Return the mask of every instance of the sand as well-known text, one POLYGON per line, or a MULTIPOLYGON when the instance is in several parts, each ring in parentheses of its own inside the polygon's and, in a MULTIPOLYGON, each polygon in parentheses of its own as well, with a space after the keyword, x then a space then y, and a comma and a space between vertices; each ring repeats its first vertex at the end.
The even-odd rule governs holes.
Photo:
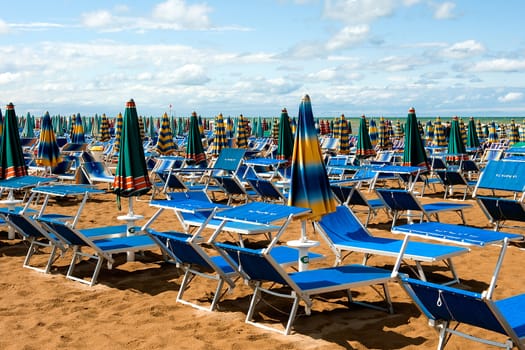
MULTIPOLYGON (((103 269, 95 286, 91 287, 64 278, 71 255, 66 255, 56 261, 49 275, 21 267, 28 245, 20 239, 7 240, 6 227, 0 230, 0 349, 7 349, 294 349, 395 349, 436 348, 437 334, 398 284, 390 283, 390 289, 394 306, 394 315, 356 306, 346 307, 344 294, 332 293, 314 301, 312 315, 302 315, 295 321, 293 333, 287 336, 257 328, 244 322, 251 292, 249 287, 239 282, 233 292, 225 295, 215 312, 206 312, 175 302, 181 279, 180 271, 173 265, 163 262, 160 250, 145 253, 133 262, 127 262, 125 254, 117 255, 117 262, 112 270, 103 269)), ((474 247, 470 253, 454 259, 463 288, 475 291, 487 289, 500 247, 490 246, 482 249, 474 247)), ((519 245, 512 245, 508 250, 494 296, 497 299, 524 292, 523 259, 525 253, 519 245)), ((95 196, 86 203, 78 228, 121 223, 116 218, 126 212, 117 210, 114 194, 107 193, 95 196)), ((215 287, 212 282, 199 279, 192 283, 186 297, 205 304, 215 287)), ((485 228, 492 228, 474 200, 467 199, 474 207, 464 211, 469 225, 485 228)), ((389 237, 390 221, 382 211, 368 226, 374 235, 389 237)), ((311 268, 333 265, 334 256, 319 235, 309 231, 310 238, 321 240, 321 245, 313 250, 325 254, 326 259, 311 264, 311 268)), ((78 200, 66 200, 60 203, 52 201, 46 212, 73 213, 79 204, 78 200)), ((166 212, 156 221, 155 228, 182 230, 173 213, 166 212)), ((258 317, 273 318, 273 324, 282 327, 287 316, 262 305, 258 310, 258 317)), ((453 336, 446 349, 480 349, 486 346, 453 336)), ((155 211, 143 195, 135 204, 135 212, 148 219, 155 211)), ((441 265, 425 265, 431 279, 442 280, 448 275, 441 265)), ((377 294, 370 288, 361 288, 354 291, 354 297, 366 300, 378 300, 377 294)), ((368 264, 392 270, 394 258, 375 257, 368 264)), ((300 237, 299 224, 294 222, 283 237, 283 241, 300 237)), ((459 217, 453 213, 440 216, 442 222, 460 223, 459 217)), ((427 194, 422 202, 441 200, 442 192, 427 194)), ((503 340, 502 336, 475 329, 473 333, 503 340)), ((362 255, 351 255, 345 262, 361 263, 362 255)), ((36 256, 35 263, 44 263, 44 256, 36 256)), ((280 302, 277 306, 284 309, 288 304, 280 302)), ((82 262, 79 272, 88 265, 82 262)), ((507 231, 520 233, 519 228, 507 231)), ((473 330, 464 325, 461 330, 473 330)), ((358 214, 363 221, 366 214, 358 214)))

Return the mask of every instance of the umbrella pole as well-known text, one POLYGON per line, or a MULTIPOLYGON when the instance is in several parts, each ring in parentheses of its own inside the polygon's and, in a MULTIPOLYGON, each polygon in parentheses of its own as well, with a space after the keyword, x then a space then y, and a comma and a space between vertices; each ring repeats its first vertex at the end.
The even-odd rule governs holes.
MULTIPOLYGON (((117 219, 126 222, 126 236, 133 236, 135 232, 135 222, 144 218, 144 216, 140 215, 136 215, 133 210, 133 197, 128 197, 128 213, 122 216, 118 216, 117 219)), ((127 255, 127 261, 129 262, 135 260, 135 253, 128 250, 127 255)))
MULTIPOLYGON (((7 199, 1 201, 1 203, 6 205, 9 211, 13 211, 16 210, 16 205, 22 203, 22 200, 16 199, 14 196, 14 190, 10 188, 7 199)), ((15 238, 15 232, 14 228, 10 225, 8 225, 8 239, 11 240, 15 238)))

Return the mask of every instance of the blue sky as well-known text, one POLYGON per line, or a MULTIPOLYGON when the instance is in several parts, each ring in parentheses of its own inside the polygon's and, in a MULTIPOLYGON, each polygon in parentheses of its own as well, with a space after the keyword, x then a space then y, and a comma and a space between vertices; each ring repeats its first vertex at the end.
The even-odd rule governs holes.
POLYGON ((217 115, 278 116, 284 106, 295 116, 302 96, 310 94, 315 117, 337 116, 343 113, 348 116, 405 116, 409 107, 415 107, 418 116, 525 116, 525 39, 521 17, 525 11, 525 2, 518 0, 494 1, 384 0, 239 0, 97 1, 50 0, 2 2, 0 18, 0 104, 15 103, 17 114, 69 114, 76 113, 113 115, 124 110, 125 102, 131 98, 135 99, 139 114, 159 116, 170 109, 175 116, 189 116, 193 110, 206 118, 217 115))

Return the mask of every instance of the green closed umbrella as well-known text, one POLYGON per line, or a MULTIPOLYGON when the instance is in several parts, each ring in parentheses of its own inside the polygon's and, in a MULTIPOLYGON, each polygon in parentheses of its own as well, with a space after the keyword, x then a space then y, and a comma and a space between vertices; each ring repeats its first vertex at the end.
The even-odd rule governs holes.
POLYGON ((411 166, 424 167, 429 169, 429 165, 423 142, 420 134, 416 116, 415 110, 412 106, 408 112, 406 124, 403 156, 402 165, 407 166, 411 166))
POLYGON ((283 108, 281 114, 279 123, 278 134, 277 140, 278 140, 277 156, 275 157, 278 159, 286 160, 289 162, 291 161, 293 154, 294 140, 293 135, 291 129, 289 117, 286 108, 283 108))
POLYGON ((358 133, 357 147, 356 152, 356 157, 359 159, 363 159, 375 155, 375 151, 372 146, 366 123, 366 117, 362 114, 360 121, 358 133))
POLYGON ((132 201, 130 197, 139 196, 146 193, 150 190, 151 186, 146 165, 143 147, 140 138, 139 123, 135 103, 132 99, 126 103, 125 116, 124 114, 120 142, 120 149, 113 187, 113 191, 117 196, 117 204, 120 211, 120 197, 129 197, 129 214, 133 215, 132 201))
POLYGON ((21 145, 17 119, 13 104, 9 103, 6 107, 6 111, 4 119, 4 124, 2 129, 2 133, 0 151, 0 178, 5 180, 16 177, 25 176, 27 175, 27 168, 24 160, 23 151, 21 145))
POLYGON ((34 138, 35 136, 34 131, 34 127, 30 113, 28 112, 25 120, 24 127, 22 131, 22 136, 25 138, 34 138))
POLYGON ((476 125, 473 117, 470 117, 467 129, 467 141, 466 146, 470 148, 478 148, 480 147, 480 143, 477 131, 477 127, 476 125))
POLYGON ((199 164, 206 161, 206 155, 203 148, 198 119, 196 112, 193 112, 190 118, 190 127, 188 133, 186 151, 186 158, 193 160, 195 164, 199 164))
POLYGON ((449 140, 447 151, 448 156, 447 157, 447 161, 459 161, 463 160, 468 159, 468 155, 466 153, 466 149, 461 134, 458 117, 454 115, 451 125, 449 140))

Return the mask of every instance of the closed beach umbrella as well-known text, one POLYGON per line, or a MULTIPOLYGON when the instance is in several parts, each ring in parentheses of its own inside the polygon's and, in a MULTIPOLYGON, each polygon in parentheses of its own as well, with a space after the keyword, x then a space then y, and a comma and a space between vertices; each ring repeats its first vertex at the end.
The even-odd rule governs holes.
POLYGON ((139 124, 140 138, 141 142, 143 142, 145 137, 145 130, 143 118, 141 115, 138 120, 139 124))
POLYGON ((409 110, 406 123, 405 136, 402 165, 407 166, 413 166, 429 168, 428 160, 418 126, 415 110, 412 106, 409 110))
POLYGON ((272 127, 271 138, 275 141, 273 142, 277 141, 279 134, 279 123, 277 120, 273 120, 272 125, 272 127))
POLYGON ((518 126, 516 125, 514 120, 511 120, 511 122, 509 126, 509 132, 508 134, 509 144, 512 145, 518 142, 519 142, 519 135, 518 126))
POLYGON ((193 112, 190 118, 190 125, 188 133, 186 151, 186 158, 193 160, 195 164, 199 164, 202 162, 206 161, 206 157, 202 143, 201 134, 200 134, 198 118, 196 112, 193 112))
POLYGON ((468 158, 466 151, 465 145, 461 136, 461 131, 460 129, 458 117, 454 116, 452 120, 451 126, 448 146, 447 151, 448 157, 447 155, 447 160, 452 161, 460 161, 468 158))
POLYGON ((398 138, 402 138, 404 136, 403 129, 401 125, 400 120, 396 120, 396 122, 394 130, 394 136, 398 138))
POLYGON ((101 118, 99 132, 99 141, 104 142, 108 142, 111 138, 109 128, 109 122, 107 117, 104 113, 101 118))
POLYGON ((25 120, 24 126, 22 132, 22 137, 27 138, 34 138, 35 136, 34 131, 34 127, 30 113, 28 112, 26 117, 25 120))
POLYGON ((225 130, 225 125, 223 115, 219 114, 215 120, 214 129, 214 138, 213 142, 211 146, 211 155, 218 156, 223 148, 227 147, 227 142, 225 130))
POLYGON ((495 123, 494 121, 491 121, 488 128, 488 140, 486 140, 490 143, 494 143, 498 142, 498 136, 496 128, 495 123))
POLYGON ((384 117, 382 115, 379 120, 378 135, 378 142, 380 149, 385 150, 390 149, 392 146, 392 141, 388 134, 388 125, 384 117))
POLYGON ((47 167, 53 167, 57 165, 60 161, 60 151, 58 145, 56 141, 56 137, 52 127, 51 118, 48 112, 46 112, 43 118, 40 131, 37 158, 36 162, 39 165, 47 167))
POLYGON ((127 215, 134 216, 131 196, 139 196, 148 192, 151 187, 145 159, 144 152, 140 139, 140 135, 138 117, 135 103, 132 98, 126 105, 121 134, 120 143, 120 149, 113 186, 113 190, 117 197, 117 203, 119 211, 120 209, 120 197, 129 197, 129 211, 127 215))
POLYGON ((356 154, 357 158, 361 159, 376 155, 376 153, 371 143, 366 122, 366 116, 362 114, 359 126, 358 135, 356 154))
POLYGON ((291 129, 288 113, 286 108, 283 108, 281 114, 280 119, 278 125, 278 135, 277 139, 278 145, 276 158, 284 160, 291 161, 293 154, 294 140, 291 129))
POLYGON ((71 142, 77 144, 82 144, 86 142, 85 138, 83 122, 79 112, 75 119, 71 138, 71 142))
POLYGON ((480 121, 478 120, 477 119, 476 126, 476 132, 479 140, 480 138, 483 139, 485 138, 485 135, 483 133, 483 129, 480 121))
MULTIPOLYGON (((315 126, 311 103, 309 96, 305 95, 302 100, 299 109, 297 130, 294 142, 294 147, 292 159, 291 181, 288 205, 309 208, 313 211, 309 219, 316 220, 328 213, 335 211, 336 203, 329 185, 329 182, 324 163, 315 126)), ((303 238, 305 238, 304 227, 303 228, 303 238)))
POLYGON ((434 125, 433 125, 431 120, 428 120, 425 126, 425 134, 426 144, 431 144, 433 140, 434 136, 434 125))
POLYGON ((350 137, 349 123, 345 118, 344 114, 342 114, 338 122, 339 136, 338 134, 339 140, 339 153, 343 155, 348 154, 350 150, 349 135, 350 137))
POLYGON ((2 133, 0 151, 0 179, 8 179, 27 175, 27 168, 24 160, 23 151, 21 145, 17 119, 13 104, 9 103, 6 108, 2 133))
POLYGON ((173 137, 170 120, 166 112, 162 118, 157 142, 156 147, 157 152, 162 155, 170 155, 175 154, 176 148, 173 137))
POLYGON ((0 145, 1 143, 3 131, 3 127, 4 121, 1 110, 0 111, 0 145))
POLYGON ((148 137, 152 140, 154 140, 156 137, 155 123, 152 115, 149 117, 148 128, 148 133, 147 131, 148 137))
POLYGON ((434 136, 433 145, 435 146, 442 147, 447 146, 447 144, 445 132, 445 127, 442 123, 440 118, 438 117, 435 122, 434 125, 434 136))
POLYGON ((115 123, 115 136, 114 149, 114 153, 118 153, 120 150, 121 137, 123 124, 123 118, 122 113, 119 112, 116 118, 115 123))
POLYGON ((371 143, 374 148, 378 143, 378 130, 377 125, 374 119, 371 119, 369 122, 369 134, 371 143))
POLYGON ((237 140, 236 140, 238 149, 239 148, 247 148, 248 146, 248 135, 249 137, 247 126, 247 120, 241 113, 239 117, 237 120, 237 140))
POLYGON ((464 145, 466 146, 467 142, 467 132, 466 127, 462 119, 460 117, 459 121, 459 125, 461 137, 462 140, 464 145))
POLYGON ((466 146, 470 148, 478 148, 480 147, 480 143, 479 138, 477 132, 477 128, 473 117, 470 117, 467 130, 467 141, 466 146))

